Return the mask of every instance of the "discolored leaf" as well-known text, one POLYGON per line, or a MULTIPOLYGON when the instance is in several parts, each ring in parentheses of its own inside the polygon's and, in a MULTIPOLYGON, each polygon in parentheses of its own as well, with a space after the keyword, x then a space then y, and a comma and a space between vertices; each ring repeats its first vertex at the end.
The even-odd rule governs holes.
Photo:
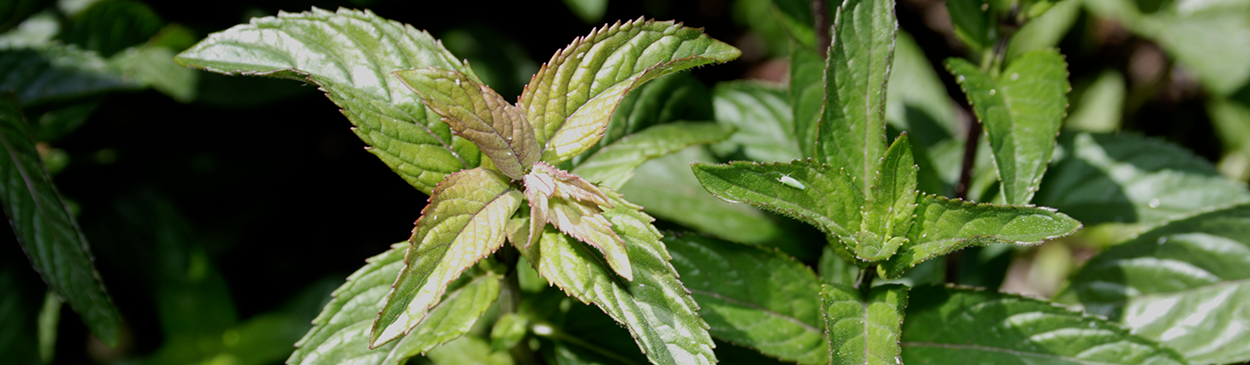
POLYGON ((1129 327, 1133 333, 1176 350, 1193 364, 1236 363, 1250 360, 1250 328, 1245 325, 1250 318, 1246 305, 1250 300, 1250 204, 1242 204, 1195 214, 1160 225, 1128 241, 1111 247, 1093 258, 1079 271, 1071 277, 1069 285, 1056 296, 1056 301, 1081 304, 1085 311, 1107 317, 1129 327))
POLYGON ((932 195, 923 195, 918 198, 915 213, 916 219, 908 235, 908 241, 899 250, 897 254, 877 267, 882 276, 888 279, 897 278, 906 270, 926 260, 970 246, 994 243, 1033 244, 1070 234, 1081 228, 1081 223, 1051 208, 1023 206, 1003 206, 960 201, 932 195))
POLYGON ((697 28, 688 28, 672 22, 645 21, 641 19, 606 26, 574 41, 567 47, 557 52, 534 76, 517 103, 535 128, 539 144, 544 148, 542 159, 547 162, 560 163, 587 150, 601 138, 615 108, 626 93, 647 81, 672 73, 703 65, 730 61, 738 57, 741 51, 729 45, 706 36, 697 28))
POLYGON ((723 140, 735 132, 733 127, 707 123, 673 123, 653 126, 642 131, 628 136, 613 144, 601 149, 571 171, 589 181, 594 181, 600 186, 617 189, 622 186, 634 176, 634 170, 649 160, 673 153, 694 145, 704 144, 723 140))
POLYGON ((1183 360, 1171 350, 1132 334, 1127 330, 1098 317, 1074 311, 1043 301, 1010 294, 974 289, 926 286, 911 290, 901 342, 902 362, 911 365, 984 363, 1005 364, 1185 364, 1183 360))
POLYGON ((863 219, 856 235, 856 242, 855 252, 860 259, 868 261, 877 261, 886 259, 895 254, 896 250, 907 241, 907 235, 915 218, 913 214, 916 208, 917 192, 916 188, 918 171, 911 153, 911 147, 907 135, 903 134, 894 142, 881 160, 872 186, 861 210, 863 219))
POLYGON ((758 82, 740 81, 719 83, 713 90, 713 98, 717 123, 736 127, 738 133, 733 134, 728 141, 714 147, 719 152, 728 148, 730 152, 741 147, 743 154, 749 159, 766 162, 777 161, 787 161, 802 157, 796 141, 791 108, 784 89, 758 82))
POLYGON ((904 311, 908 304, 908 287, 896 284, 881 285, 871 289, 866 295, 855 289, 839 285, 830 285, 826 284, 821 292, 824 320, 832 357, 832 364, 870 364, 877 365, 896 364, 901 351, 899 345, 900 327, 904 320, 904 311))
POLYGON ((461 272, 500 247, 505 239, 505 224, 521 204, 521 193, 511 187, 507 177, 483 168, 477 168, 452 174, 436 188, 416 224, 405 259, 405 263, 372 327, 369 342, 371 349, 411 332, 425 318, 428 310, 438 304, 448 284, 460 276, 461 272))
POLYGON ((719 339, 755 349, 767 355, 804 364, 828 364, 829 351, 824 336, 820 296, 820 281, 811 270, 801 263, 779 252, 770 252, 754 247, 687 234, 667 237, 664 241, 673 257, 673 264, 700 305, 700 315, 711 326, 710 333, 719 339))
POLYGON ((443 117, 454 133, 472 142, 493 162, 495 167, 514 180, 519 180, 539 157, 541 152, 531 125, 527 122, 521 110, 505 101, 502 97, 487 86, 478 83, 468 76, 455 71, 431 68, 401 71, 395 73, 405 84, 421 95, 426 105, 443 117))
POLYGON ((744 203, 799 219, 812 225, 833 236, 848 238, 860 227, 862 217, 859 208, 864 204, 864 198, 859 189, 844 172, 831 166, 812 161, 795 160, 789 163, 764 164, 748 162, 736 162, 718 165, 703 163, 692 164, 695 175, 707 190, 717 197, 733 203, 744 203))

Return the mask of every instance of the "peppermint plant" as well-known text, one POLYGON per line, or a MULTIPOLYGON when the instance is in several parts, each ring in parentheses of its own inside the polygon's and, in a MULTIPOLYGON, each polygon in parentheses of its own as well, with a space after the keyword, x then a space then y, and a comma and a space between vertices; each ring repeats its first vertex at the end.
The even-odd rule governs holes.
MULTIPOLYGON (((339 106, 374 154, 429 198, 408 242, 373 259, 340 288, 287 363, 313 364, 346 362, 397 363, 466 334, 495 301, 506 319, 518 309, 517 252, 542 278, 585 303, 593 303, 627 328, 649 361, 659 364, 708 364, 717 362, 705 322, 696 314, 698 308, 679 279, 652 219, 614 190, 641 162, 693 145, 725 139, 733 129, 706 123, 681 123, 658 126, 600 145, 615 110, 627 93, 648 81, 699 66, 731 61, 741 53, 735 48, 679 23, 640 19, 608 25, 576 39, 541 67, 515 103, 507 102, 429 34, 365 11, 313 11, 262 18, 211 35, 176 58, 183 65, 221 73, 292 78, 316 84, 339 106)), ((525 353, 530 345, 513 341, 513 352, 525 353)))

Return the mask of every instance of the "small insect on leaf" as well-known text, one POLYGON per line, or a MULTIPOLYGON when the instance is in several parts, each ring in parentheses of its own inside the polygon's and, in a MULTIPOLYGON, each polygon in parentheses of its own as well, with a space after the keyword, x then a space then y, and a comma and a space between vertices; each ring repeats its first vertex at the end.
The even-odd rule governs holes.
POLYGON ((805 185, 799 181, 789 176, 789 174, 785 174, 780 177, 779 176, 778 181, 788 186, 802 190, 806 189, 805 185))

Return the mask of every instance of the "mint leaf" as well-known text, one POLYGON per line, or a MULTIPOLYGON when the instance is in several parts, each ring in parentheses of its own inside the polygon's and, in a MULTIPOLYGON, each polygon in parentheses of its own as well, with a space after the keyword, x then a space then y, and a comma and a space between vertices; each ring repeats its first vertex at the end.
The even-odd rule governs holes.
POLYGON ((567 160, 586 151, 601 138, 615 108, 626 93, 649 80, 697 66, 730 61, 741 55, 736 48, 706 36, 697 28, 687 28, 672 22, 645 21, 641 19, 606 26, 576 40, 558 52, 535 74, 517 102, 534 128, 539 144, 544 146, 543 161, 557 163, 567 160))
POLYGON ((79 45, 85 49, 95 51, 105 57, 110 57, 128 47, 146 42, 160 31, 165 24, 157 13, 143 3, 128 1, 100 1, 73 15, 68 21, 58 37, 62 42, 79 45))
POLYGON ((820 281, 811 270, 801 263, 775 250, 771 252, 755 247, 687 234, 667 237, 664 241, 673 257, 673 266, 683 274, 682 279, 700 305, 700 315, 711 327, 709 332, 719 339, 755 349, 767 355, 804 364, 827 364, 829 353, 824 337, 820 296, 820 281))
POLYGON ((0 162, 0 174, 5 182, 0 185, 0 201, 18 241, 31 263, 51 289, 67 301, 81 317, 93 334, 112 347, 116 345, 121 319, 95 268, 86 238, 79 230, 77 223, 44 168, 15 95, 0 92, 0 142, 3 146, 4 158, 0 162))
POLYGON ((25 106, 29 107, 76 100, 110 91, 137 89, 140 85, 122 78, 114 67, 96 53, 69 46, 49 46, 39 49, 0 50, 0 92, 13 92, 25 106))
MULTIPOLYGON (((750 159, 760 161, 787 161, 802 157, 795 139, 794 123, 790 104, 784 89, 757 82, 740 81, 719 83, 713 90, 713 99, 717 124, 736 126, 738 133, 733 134, 728 141, 713 147, 741 148, 744 155, 750 159)), ((734 151, 730 150, 720 154, 727 155, 734 151)), ((726 148, 717 148, 718 152, 726 148)))
POLYGON ((827 334, 832 356, 832 364, 897 364, 901 351, 899 346, 900 328, 904 318, 904 310, 908 305, 908 287, 896 284, 888 284, 873 288, 865 295, 856 289, 839 285, 825 285, 821 293, 827 334))
POLYGON ((649 160, 680 151, 690 146, 723 140, 734 133, 733 127, 707 123, 673 123, 653 126, 642 131, 628 136, 613 144, 601 149, 572 170, 574 174, 608 188, 619 188, 632 178, 636 168, 649 160))
POLYGON ((955 37, 970 48, 971 53, 978 55, 992 47, 998 36, 998 27, 995 15, 996 11, 990 11, 998 3, 994 0, 953 0, 948 2, 946 6, 952 23, 955 37))
POLYGON ((718 198, 735 203, 744 203, 789 216, 808 223, 835 237, 849 238, 860 226, 862 217, 859 208, 864 204, 864 197, 858 188, 844 172, 831 166, 812 161, 795 160, 789 163, 776 163, 764 164, 749 162, 735 162, 719 165, 696 163, 691 165, 695 175, 707 190, 718 198))
POLYGON ((914 162, 908 137, 903 133, 890 147, 880 162, 878 170, 861 211, 863 215, 860 228, 856 235, 856 243, 855 252, 860 259, 870 261, 884 260, 895 254, 896 250, 907 241, 907 235, 915 218, 913 214, 916 208, 918 170, 914 162))
POLYGON ((1104 316, 1127 326, 1138 336, 1151 339, 1178 351, 1191 363, 1235 363, 1250 360, 1250 349, 1242 345, 1250 341, 1250 328, 1244 325, 1247 318, 1246 303, 1250 303, 1250 252, 1250 204, 1243 204, 1203 212, 1160 225, 1128 241, 1111 247, 1093 258, 1071 278, 1069 286, 1056 295, 1056 301, 1081 304, 1087 312, 1104 316))
MULTIPOLYGON (((712 100, 708 89, 703 83, 689 73, 675 73, 646 83, 630 92, 623 98, 614 112, 602 138, 595 147, 578 157, 587 157, 598 149, 614 143, 624 137, 641 131, 656 124, 662 124, 685 120, 691 121, 712 120, 713 116, 712 100)), ((574 159, 576 164, 582 160, 574 159)))
POLYGON ((816 138, 822 113, 825 103, 825 63, 817 52, 805 47, 791 47, 791 54, 789 92, 793 122, 793 138, 797 142, 801 157, 807 158, 816 157, 816 138))
POLYGON ((456 71, 473 76, 472 71, 448 52, 429 34, 398 22, 383 19, 369 11, 341 10, 334 12, 314 8, 311 12, 281 13, 276 17, 253 18, 250 23, 212 34, 174 59, 180 64, 219 73, 283 77, 317 84, 357 128, 353 130, 384 163, 417 189, 427 194, 450 173, 479 165, 479 152, 471 143, 450 133, 449 127, 423 105, 418 95, 410 91, 392 71, 431 67, 456 71))
POLYGON ((435 189, 416 224, 405 260, 406 265, 395 280, 392 291, 387 295, 384 307, 378 314, 369 339, 370 347, 377 347, 413 330, 426 317, 427 311, 438 303, 449 283, 459 277, 461 272, 500 247, 505 239, 504 226, 508 219, 521 205, 522 194, 511 187, 507 177, 481 167, 454 173, 435 189))

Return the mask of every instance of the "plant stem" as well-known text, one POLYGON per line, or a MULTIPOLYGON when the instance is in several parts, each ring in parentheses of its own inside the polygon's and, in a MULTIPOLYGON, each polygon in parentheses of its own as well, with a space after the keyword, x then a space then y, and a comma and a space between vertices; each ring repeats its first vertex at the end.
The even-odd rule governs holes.
POLYGON ((831 42, 828 4, 828 0, 811 0, 811 7, 814 19, 815 41, 817 50, 823 61, 827 56, 829 47, 831 42))
MULTIPOLYGON (((516 267, 520 255, 513 246, 506 245, 499 250, 500 261, 505 267, 506 273, 503 280, 498 299, 499 312, 501 316, 505 314, 516 313, 521 299, 521 292, 516 267)), ((529 347, 528 341, 522 340, 509 350, 516 363, 522 365, 537 365, 542 363, 529 347)))
POLYGON ((873 280, 875 279, 877 268, 875 264, 873 264, 861 270, 860 274, 855 283, 854 287, 860 290, 861 294, 866 298, 868 293, 871 288, 873 280))

